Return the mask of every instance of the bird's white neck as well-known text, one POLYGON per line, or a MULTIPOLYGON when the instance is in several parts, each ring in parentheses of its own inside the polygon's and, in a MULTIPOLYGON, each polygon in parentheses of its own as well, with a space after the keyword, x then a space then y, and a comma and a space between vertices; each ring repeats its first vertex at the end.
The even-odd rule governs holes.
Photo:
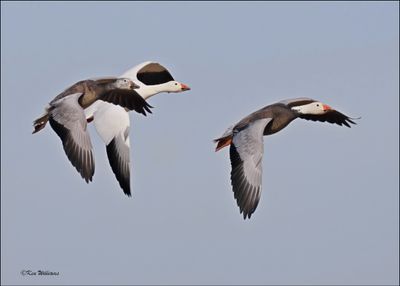
POLYGON ((145 100, 151 97, 152 96, 164 91, 161 84, 157 85, 147 86, 141 85, 139 89, 136 89, 137 93, 145 99, 145 100))

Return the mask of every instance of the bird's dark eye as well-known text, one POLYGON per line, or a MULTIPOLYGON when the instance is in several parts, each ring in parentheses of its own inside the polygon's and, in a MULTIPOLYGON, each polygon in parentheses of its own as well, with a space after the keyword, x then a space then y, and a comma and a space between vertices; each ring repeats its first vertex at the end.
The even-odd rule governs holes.
POLYGON ((174 84, 177 85, 177 83, 174 84))
POLYGON ((319 107, 319 104, 318 104, 315 106, 319 107))

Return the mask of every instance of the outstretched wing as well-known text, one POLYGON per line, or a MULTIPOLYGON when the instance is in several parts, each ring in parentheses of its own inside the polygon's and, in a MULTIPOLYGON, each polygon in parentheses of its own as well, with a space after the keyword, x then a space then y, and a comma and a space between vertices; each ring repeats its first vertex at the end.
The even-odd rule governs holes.
POLYGON ((130 181, 130 153, 129 130, 130 121, 128 113, 118 106, 106 104, 100 101, 101 104, 97 105, 97 108, 94 113, 94 124, 98 133, 106 145, 106 150, 110 165, 115 175, 115 176, 124 192, 127 196, 131 196, 130 181))
POLYGON ((82 107, 79 105, 78 100, 82 93, 76 93, 62 98, 52 103, 51 105, 49 121, 50 125, 60 138, 62 142, 65 153, 72 164, 86 181, 87 183, 92 180, 95 168, 91 141, 86 128, 87 126, 86 119, 82 107))
POLYGON ((333 109, 329 110, 324 114, 320 115, 314 115, 300 114, 299 117, 303 119, 315 121, 327 122, 340 125, 340 126, 344 125, 350 128, 351 127, 349 123, 353 124, 357 124, 351 119, 355 119, 347 116, 333 109))
POLYGON ((120 133, 116 136, 113 139, 106 147, 107 154, 109 161, 111 167, 118 181, 120 186, 124 192, 127 196, 131 196, 130 183, 130 146, 128 134, 130 128, 127 128, 124 134, 120 133))
POLYGON ((262 173, 263 141, 263 133, 266 126, 273 119, 269 118, 264 118, 255 121, 249 124, 244 128, 240 130, 233 130, 233 136, 232 143, 230 147, 230 156, 232 168, 231 175, 231 183, 233 188, 234 196, 240 209, 240 213, 243 213, 244 219, 249 218, 257 207, 261 195, 262 173))
POLYGON ((137 79, 146 85, 155 85, 165 83, 171 81, 175 80, 174 79, 168 70, 164 67, 158 63, 156 63, 152 62, 145 65, 137 71, 137 79))
POLYGON ((133 110, 146 116, 146 111, 152 113, 150 109, 152 106, 147 103, 136 91, 127 89, 114 89, 102 94, 98 99, 115 104, 128 109, 133 110))

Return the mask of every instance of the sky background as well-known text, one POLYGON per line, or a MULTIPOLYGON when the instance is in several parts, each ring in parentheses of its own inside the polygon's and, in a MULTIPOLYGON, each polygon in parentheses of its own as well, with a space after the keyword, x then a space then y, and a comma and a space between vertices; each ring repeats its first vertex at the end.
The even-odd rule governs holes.
POLYGON ((399 284, 399 4, 395 2, 304 2, 151 2, 21 3, 1 2, 1 284, 338 284, 399 284), (49 126, 32 136, 32 121, 41 114, 45 105, 60 92, 77 81, 92 77, 121 74, 132 66, 148 60, 157 61, 166 66, 177 80, 189 85, 193 90, 179 94, 159 94, 148 101, 155 107, 148 117, 131 113, 132 199, 123 194, 108 164, 104 144, 91 125, 90 129, 95 154, 96 168, 93 183, 86 184, 67 159, 60 140, 49 126), (250 220, 244 221, 234 199, 230 184, 230 165, 228 148, 215 154, 212 140, 222 134, 226 128, 257 109, 280 100, 302 96, 317 99, 352 117, 362 117, 352 129, 297 119, 278 134, 264 138, 263 191, 260 204, 250 220), (59 271, 59 276, 22 276, 21 270, 59 271))

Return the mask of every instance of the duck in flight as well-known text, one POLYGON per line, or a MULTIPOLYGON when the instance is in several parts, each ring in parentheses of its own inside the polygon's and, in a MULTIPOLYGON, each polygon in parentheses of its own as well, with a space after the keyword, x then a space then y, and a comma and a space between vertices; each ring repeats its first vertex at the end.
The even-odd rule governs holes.
POLYGON ((57 96, 46 106, 44 115, 35 120, 33 124, 34 128, 33 133, 36 133, 44 128, 48 121, 52 128, 61 139, 65 153, 72 164, 87 183, 92 180, 95 168, 91 141, 87 128, 87 122, 84 109, 89 107, 94 103, 98 101, 108 102, 120 106, 129 110, 133 110, 144 115, 148 112, 151 113, 150 106, 135 90, 138 86, 128 78, 101 78, 80 81, 71 86, 57 96))
POLYGON ((216 151, 230 145, 231 175, 231 182, 235 199, 244 219, 250 218, 256 209, 261 196, 262 174, 263 136, 271 135, 283 129, 292 121, 297 118, 315 121, 327 122, 340 125, 350 127, 350 124, 355 124, 354 119, 347 116, 321 102, 307 98, 296 98, 278 102, 267 106, 247 116, 236 124, 227 129, 221 137, 214 140, 217 144, 216 151))

